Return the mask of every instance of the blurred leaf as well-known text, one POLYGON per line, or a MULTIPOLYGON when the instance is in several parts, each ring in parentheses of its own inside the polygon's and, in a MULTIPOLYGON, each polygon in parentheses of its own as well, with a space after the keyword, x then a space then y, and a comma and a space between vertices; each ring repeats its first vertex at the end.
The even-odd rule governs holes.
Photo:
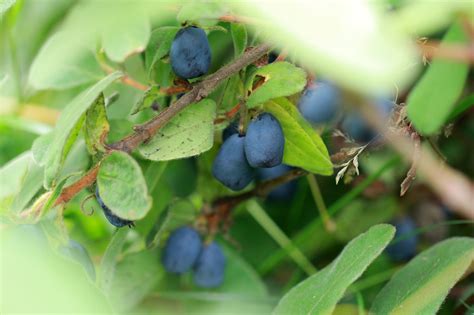
POLYGON ((463 275, 472 263, 474 259, 474 239, 468 238, 456 237, 444 241, 423 252, 410 261, 406 266, 396 273, 377 296, 372 305, 371 311, 375 314, 436 314, 450 290, 463 275))
POLYGON ((157 99, 158 98, 163 95, 160 92, 160 87, 157 85, 155 85, 150 87, 146 90, 142 96, 134 105, 131 112, 131 115, 137 114, 139 112, 145 109, 150 108, 157 99))
POLYGON ((89 153, 93 155, 99 151, 103 152, 105 151, 104 142, 108 134, 110 127, 108 122, 107 117, 105 106, 105 101, 103 93, 100 93, 99 95, 92 105, 86 112, 84 135, 85 140, 89 153))
POLYGON ((194 1, 192 2, 185 2, 178 13, 176 18, 178 22, 182 24, 185 23, 196 24, 202 26, 209 26, 217 24, 219 17, 225 13, 225 9, 222 4, 216 2, 200 1, 194 1))
POLYGON ((148 71, 149 76, 154 67, 156 62, 168 55, 173 40, 176 34, 180 28, 176 26, 164 26, 153 30, 151 34, 150 41, 145 53, 145 64, 148 71))
POLYGON ((45 164, 45 160, 48 149, 50 144, 54 137, 54 132, 50 132, 48 133, 37 137, 33 143, 32 148, 33 157, 36 162, 37 163, 42 166, 46 165, 45 164))
POLYGON ((7 10, 15 4, 16 0, 0 0, 0 14, 4 14, 7 10))
POLYGON ((129 56, 134 53, 142 52, 147 45, 150 35, 150 22, 146 15, 145 8, 134 1, 116 1, 111 4, 104 13, 101 38, 103 47, 108 57, 115 62, 123 62, 129 56))
POLYGON ((44 184, 46 188, 49 188, 56 177, 75 137, 80 130, 80 123, 84 114, 103 90, 111 83, 122 75, 120 72, 114 72, 83 92, 68 104, 62 112, 54 130, 52 138, 46 153, 41 160, 45 166, 45 173, 44 184))
POLYGON ((466 111, 470 108, 474 106, 474 94, 470 94, 462 99, 451 112, 447 121, 451 121, 466 111))
POLYGON ((134 221, 143 218, 147 213, 151 206, 151 200, 140 166, 130 155, 116 150, 102 160, 97 177, 97 183, 100 192, 100 196, 104 203, 112 210, 114 214, 123 219, 134 221))
POLYGON ((40 90, 45 89, 64 89, 99 80, 105 76, 96 60, 94 54, 80 41, 72 39, 70 33, 58 32, 49 38, 38 53, 31 66, 29 76, 29 83, 35 88, 40 90))
POLYGON ((364 271, 383 250, 394 236, 395 229, 391 225, 382 224, 370 228, 366 233, 362 234, 347 244, 342 252, 332 263, 316 274, 305 280, 288 292, 280 301, 274 311, 274 314, 332 314, 337 303, 347 289, 364 271))
POLYGON ((180 226, 190 223, 195 217, 197 212, 192 203, 187 200, 182 199, 174 202, 169 205, 166 210, 161 213, 149 234, 146 239, 147 248, 153 248, 159 246, 160 242, 165 232, 172 230, 180 226))
POLYGON ((143 299, 154 287, 159 280, 164 275, 164 271, 158 261, 158 254, 148 251, 140 251, 142 252, 133 253, 126 256, 116 265, 114 276, 110 290, 109 297, 113 308, 117 311, 123 312, 129 310, 143 299))
POLYGON ((70 239, 67 245, 59 247, 59 250, 62 255, 71 260, 76 262, 82 266, 87 274, 92 281, 95 281, 95 267, 86 248, 85 248, 79 243, 71 239, 70 239))
POLYGON ((188 157, 200 154, 210 149, 213 145, 214 133, 214 121, 216 113, 216 105, 214 101, 210 99, 205 99, 188 107, 179 113, 169 122, 148 142, 139 147, 140 153, 147 159, 158 161, 162 161, 188 157))
MULTIPOLYGON (((27 173, 23 176, 22 184, 20 189, 14 198, 10 207, 11 212, 19 212, 25 209, 28 205, 32 199, 38 192, 42 188, 43 173, 43 169, 33 161, 31 161, 28 167, 27 173)), ((0 169, 0 178, 2 178, 2 174, 0 169)))
POLYGON ((295 106, 285 98, 278 98, 265 104, 265 110, 273 114, 279 121, 284 133, 285 139, 285 144, 283 162, 289 165, 299 167, 316 174, 327 175, 331 175, 333 172, 332 164, 326 147, 320 136, 312 129, 308 122, 304 120, 295 106))
POLYGON ((232 39, 233 39, 234 49, 234 57, 236 58, 241 55, 244 51, 247 45, 247 32, 246 28, 244 24, 236 23, 232 23, 230 24, 232 39))
POLYGON ((120 255, 128 233, 130 229, 123 228, 125 229, 117 229, 110 242, 102 258, 100 265, 100 272, 98 282, 100 288, 106 292, 109 292, 114 279, 117 260, 120 255))
POLYGON ((246 103, 249 108, 262 104, 267 101, 278 97, 287 96, 297 93, 303 90, 306 84, 306 73, 301 69, 288 62, 276 62, 260 68, 250 76, 247 86, 249 91, 254 80, 257 78, 261 78, 264 80, 263 84, 256 89, 252 91, 246 103))
MULTIPOLYGON (((407 101, 408 116, 415 126, 417 130, 423 134, 432 134, 438 131, 443 124, 445 123, 462 92, 466 81, 470 65, 459 62, 443 59, 437 59, 435 58, 421 79, 409 94, 407 101)), ((459 44, 468 44, 468 39, 460 23, 454 23, 444 37, 441 45, 454 43, 459 44)))

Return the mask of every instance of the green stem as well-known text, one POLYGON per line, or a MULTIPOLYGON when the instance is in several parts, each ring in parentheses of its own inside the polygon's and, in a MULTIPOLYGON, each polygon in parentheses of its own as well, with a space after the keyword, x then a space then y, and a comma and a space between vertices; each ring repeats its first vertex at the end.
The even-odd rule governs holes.
POLYGON ((290 256, 294 261, 303 271, 309 275, 314 274, 317 270, 298 248, 294 246, 290 239, 285 234, 275 223, 268 215, 262 207, 253 199, 252 199, 247 202, 246 206, 248 211, 253 217, 266 231, 275 241, 275 242, 281 246, 282 250, 290 256))
POLYGON ((309 184, 312 194, 314 200, 319 212, 321 218, 324 224, 325 228, 328 232, 334 232, 336 229, 336 224, 331 218, 329 214, 326 206, 320 189, 315 176, 316 175, 310 174, 306 177, 309 184))

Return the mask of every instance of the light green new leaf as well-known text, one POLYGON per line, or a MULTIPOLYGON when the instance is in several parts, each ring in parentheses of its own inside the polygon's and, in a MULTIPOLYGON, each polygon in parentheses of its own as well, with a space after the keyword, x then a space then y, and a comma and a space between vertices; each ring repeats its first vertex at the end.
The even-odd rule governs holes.
POLYGON ((99 80, 105 76, 96 60, 92 50, 90 50, 80 41, 72 39, 68 33, 62 32, 58 32, 49 38, 34 60, 31 67, 29 75, 29 83, 36 89, 64 89, 99 80))
POLYGON ((73 143, 77 134, 80 130, 80 125, 83 115, 102 91, 114 81, 123 75, 119 72, 114 72, 83 92, 68 104, 62 112, 51 137, 51 141, 47 151, 41 159, 45 167, 44 187, 49 188, 56 177, 69 150, 73 143))
POLYGON ((104 145, 104 141, 108 134, 110 127, 108 122, 107 117, 105 106, 105 101, 103 93, 100 93, 96 100, 95 100, 93 104, 86 112, 84 135, 88 151, 93 155, 99 151, 104 152, 105 150, 104 145))
MULTIPOLYGON (((432 134, 438 131, 448 118, 463 90, 467 77, 469 69, 469 65, 461 62, 443 59, 434 59, 431 63, 428 69, 409 95, 407 102, 408 115, 418 131, 425 135, 432 134)), ((468 39, 462 27, 459 23, 455 23, 451 27, 443 39, 442 44, 468 44, 468 39)))
POLYGON ((142 96, 134 105, 131 112, 131 116, 139 112, 152 106, 154 102, 158 97, 163 96, 160 92, 160 90, 159 86, 155 85, 147 89, 142 96))
POLYGON ((175 36, 179 29, 179 27, 173 26, 165 26, 156 29, 152 31, 149 43, 145 53, 145 65, 149 76, 154 67, 155 63, 166 56, 169 52, 173 40, 175 36))
POLYGON ((183 158, 197 155, 206 151, 212 148, 214 133, 214 121, 216 114, 216 105, 214 101, 210 99, 205 99, 189 106, 177 115, 148 142, 139 147, 139 152, 146 158, 150 160, 161 161, 183 158))
POLYGON ((231 26, 231 32, 234 48, 234 57, 236 58, 241 55, 244 51, 247 45, 247 32, 246 28, 244 24, 235 23, 231 23, 230 28, 231 26))
POLYGON ((137 220, 143 218, 147 213, 151 206, 151 199, 140 167, 136 161, 130 156, 123 152, 116 151, 109 155, 100 163, 100 167, 97 178, 97 182, 101 197, 104 203, 112 210, 114 214, 123 219, 130 220, 137 220))
POLYGON ((306 84, 306 75, 304 71, 290 63, 286 62, 275 62, 259 69, 250 77, 248 85, 251 85, 255 78, 259 77, 263 78, 264 82, 262 85, 252 92, 248 99, 246 104, 250 108, 254 107, 274 98, 291 95, 299 92, 303 90, 306 84))
POLYGON ((146 242, 148 248, 153 248, 158 246, 163 236, 166 231, 172 230, 182 225, 192 222, 196 215, 196 210, 191 202, 187 200, 179 200, 169 205, 160 215, 157 220, 147 237, 146 242))
POLYGON ((216 2, 200 1, 190 1, 184 3, 182 7, 178 13, 176 18, 178 22, 182 24, 184 23, 197 24, 201 26, 211 26, 217 24, 219 17, 223 15, 226 11, 222 4, 216 2))
POLYGON ((121 253, 122 248, 125 242, 129 229, 123 228, 125 229, 117 229, 106 249, 101 261, 100 268, 98 283, 100 288, 106 292, 108 292, 112 284, 114 278, 117 261, 118 258, 121 253))
POLYGON ((37 165, 44 166, 45 164, 45 160, 46 156, 49 146, 52 141, 54 137, 54 132, 49 132, 49 133, 42 135, 35 139, 32 146, 32 152, 34 160, 39 164, 37 165))
POLYGON ((276 117, 280 123, 285 137, 285 144, 283 162, 289 165, 299 167, 316 174, 329 175, 333 174, 333 169, 326 146, 319 135, 314 131, 307 121, 304 120, 295 106, 285 98, 278 98, 265 104, 265 109, 276 117))
POLYGON ((444 241, 423 252, 410 261, 407 265, 395 274, 389 282, 379 293, 373 303, 371 310, 374 314, 416 314, 421 315, 435 314, 438 310, 450 290, 474 261, 474 238, 456 237, 444 241))
POLYGON ((337 303, 347 289, 364 271, 383 250, 394 236, 395 229, 391 226, 386 224, 381 224, 370 228, 366 233, 362 234, 348 243, 344 249, 340 254, 332 263, 316 274, 305 280, 292 289, 282 298, 274 311, 274 314, 332 314, 337 303))

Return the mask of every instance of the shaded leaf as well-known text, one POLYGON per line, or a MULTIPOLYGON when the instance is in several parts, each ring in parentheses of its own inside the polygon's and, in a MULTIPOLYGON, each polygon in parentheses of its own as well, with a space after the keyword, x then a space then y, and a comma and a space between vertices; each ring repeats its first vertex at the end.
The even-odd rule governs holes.
POLYGON ((247 45, 247 32, 246 28, 244 24, 235 23, 231 23, 230 25, 232 38, 234 47, 234 57, 236 58, 241 55, 244 51, 247 45))
POLYGON ((295 106, 285 98, 278 98, 265 104, 264 108, 278 119, 283 130, 285 138, 285 144, 283 160, 284 163, 293 166, 300 167, 310 172, 323 175, 331 175, 333 172, 332 164, 326 147, 320 136, 315 132, 306 120, 304 120, 295 106))
POLYGON ((54 132, 50 132, 48 133, 37 137, 33 143, 32 148, 33 157, 36 162, 39 165, 44 166, 45 162, 46 154, 48 150, 49 146, 52 141, 54 137, 54 132))
POLYGON ((150 74, 153 69, 156 62, 168 55, 171 47, 172 42, 175 36, 179 29, 179 27, 175 26, 165 26, 153 30, 151 34, 150 41, 145 53, 145 64, 148 71, 148 75, 150 76, 150 74))
POLYGON ((243 95, 243 84, 240 76, 237 74, 229 78, 226 83, 225 89, 223 93, 221 101, 219 105, 219 110, 226 111, 231 109, 236 106, 240 99, 243 95))
POLYGON ((97 183, 101 198, 113 213, 122 219, 134 221, 143 218, 147 213, 151 206, 151 199, 140 167, 136 161, 130 156, 124 152, 116 151, 105 157, 100 164, 100 168, 97 177, 97 183))
MULTIPOLYGON (((431 63, 428 69, 408 96, 407 103, 408 116, 418 131, 423 134, 433 134, 439 130, 449 117, 455 105, 463 90, 467 77, 470 65, 452 60, 440 59, 434 59, 431 63)), ((467 36, 459 23, 453 24, 444 37, 441 45, 446 44, 464 44, 468 42, 467 36)))
POLYGON ((303 90, 306 84, 306 75, 304 71, 290 63, 286 62, 276 62, 260 68, 250 77, 248 85, 251 85, 255 78, 259 77, 263 78, 264 83, 250 94, 247 101, 247 105, 250 109, 267 101, 278 97, 287 96, 297 93, 303 90))
POLYGON ((145 109, 150 108, 153 104, 159 97, 163 96, 164 95, 160 93, 160 89, 159 86, 155 85, 147 89, 142 96, 134 105, 131 112, 131 116, 145 109))
POLYGON ((147 159, 158 161, 162 161, 188 157, 197 155, 206 151, 212 148, 214 136, 214 121, 216 114, 216 105, 214 101, 210 99, 205 99, 195 104, 189 106, 178 114, 168 123, 148 142, 139 147, 140 153, 147 159))
POLYGON ((449 239, 437 244, 413 258, 406 266, 394 274, 392 278, 378 294, 373 303, 371 310, 374 314, 435 314, 440 307, 450 290, 461 277, 472 263, 474 259, 474 239, 465 237, 458 237, 449 239))
POLYGON ((104 142, 108 134, 110 127, 107 119, 107 115, 105 107, 105 101, 103 93, 100 93, 96 100, 95 100, 93 104, 86 112, 84 135, 88 151, 93 155, 97 153, 98 151, 105 152, 104 142))
POLYGON ((466 111, 470 108, 474 106, 474 94, 470 94, 461 100, 452 111, 448 119, 448 121, 450 121, 454 119, 466 111))
POLYGON ((100 264, 99 275, 98 283, 100 288, 106 292, 109 292, 111 286, 114 279, 117 260, 121 252, 127 236, 129 229, 117 229, 106 249, 100 264))
POLYGON ((42 159, 41 159, 45 166, 45 171, 44 184, 46 188, 49 188, 56 177, 66 156, 80 129, 80 125, 83 115, 103 90, 115 80, 123 75, 119 72, 114 72, 83 92, 68 104, 62 112, 60 117, 53 132, 52 138, 47 151, 42 159))
POLYGON ((391 226, 386 224, 382 224, 370 228, 366 233, 362 234, 347 244, 344 249, 332 263, 316 274, 305 280, 289 291, 280 301, 274 311, 274 314, 331 314, 335 308, 337 303, 347 289, 364 271, 383 250, 394 236, 395 229, 391 226))

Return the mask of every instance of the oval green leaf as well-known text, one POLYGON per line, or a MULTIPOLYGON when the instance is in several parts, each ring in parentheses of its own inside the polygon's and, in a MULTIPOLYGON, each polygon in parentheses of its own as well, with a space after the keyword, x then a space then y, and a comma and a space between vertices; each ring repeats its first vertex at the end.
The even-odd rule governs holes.
POLYGON ((97 182, 102 200, 111 210, 115 214, 122 219, 131 220, 137 220, 143 218, 147 213, 151 206, 151 199, 148 194, 147 186, 140 167, 136 161, 130 156, 123 152, 116 151, 106 157, 101 163, 97 178, 97 182))
POLYGON ((321 138, 304 119, 294 105, 285 98, 280 98, 267 102, 263 108, 273 114, 279 121, 284 133, 285 139, 285 144, 283 162, 289 165, 299 167, 316 174, 325 175, 331 175, 333 172, 333 167, 326 147, 321 138))
POLYGON ((332 314, 335 308, 337 303, 347 289, 365 270, 382 251, 388 244, 393 237, 395 230, 393 226, 385 224, 381 224, 370 228, 366 233, 362 234, 348 243, 344 249, 340 254, 332 263, 316 274, 303 281, 291 290, 282 298, 274 311, 274 314, 332 314))
POLYGON ((373 303, 371 310, 372 314, 415 314, 422 315, 434 314, 437 312, 449 291, 465 272, 468 267, 473 263, 474 257, 474 238, 458 237, 446 240, 421 253, 412 260, 402 269, 396 273, 385 287, 378 294, 373 303))

